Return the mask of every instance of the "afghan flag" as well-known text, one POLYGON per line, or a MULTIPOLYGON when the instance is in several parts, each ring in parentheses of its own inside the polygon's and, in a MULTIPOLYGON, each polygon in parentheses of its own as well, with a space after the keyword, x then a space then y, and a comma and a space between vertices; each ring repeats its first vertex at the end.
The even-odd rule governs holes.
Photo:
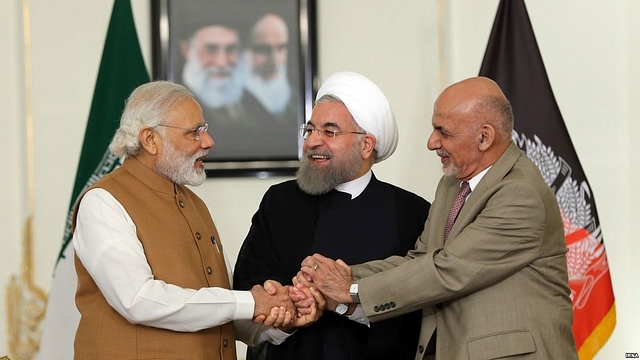
POLYGON ((568 248, 567 261, 574 315, 573 331, 580 360, 592 359, 609 338, 616 324, 615 304, 607 257, 593 193, 585 175, 554 97, 523 0, 501 0, 479 74, 496 81, 512 104, 515 120, 513 140, 519 147, 539 168, 545 180, 556 195, 563 219, 566 243, 568 248))
POLYGON ((77 280, 74 266, 71 222, 73 210, 79 195, 100 178, 120 165, 119 160, 109 152, 108 146, 119 124, 119 120, 127 97, 137 86, 150 81, 143 59, 134 22, 130 0, 115 0, 108 29, 88 120, 65 228, 62 244, 54 272, 44 323, 39 355, 39 359, 56 360, 73 359, 73 343, 80 316, 75 306, 75 295, 77 280))

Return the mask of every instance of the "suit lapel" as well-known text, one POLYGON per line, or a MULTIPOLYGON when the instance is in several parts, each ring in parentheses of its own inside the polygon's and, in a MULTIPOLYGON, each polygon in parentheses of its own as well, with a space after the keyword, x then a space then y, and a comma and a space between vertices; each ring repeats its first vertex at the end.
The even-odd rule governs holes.
POLYGON ((509 172, 522 154, 521 150, 512 142, 511 144, 503 154, 496 162, 482 179, 468 200, 471 201, 476 189, 479 193, 483 192, 492 187, 502 180, 509 172))

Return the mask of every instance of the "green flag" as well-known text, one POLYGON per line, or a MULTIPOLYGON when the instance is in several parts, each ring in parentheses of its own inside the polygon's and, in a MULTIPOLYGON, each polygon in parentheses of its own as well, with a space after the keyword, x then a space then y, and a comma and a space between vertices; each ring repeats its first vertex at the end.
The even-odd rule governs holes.
POLYGON ((96 84, 74 186, 60 256, 71 239, 71 219, 72 211, 78 196, 89 186, 102 176, 115 168, 118 160, 108 151, 108 146, 119 124, 119 120, 127 97, 137 86, 150 81, 143 59, 139 44, 130 4, 130 0, 115 0, 114 6, 105 44, 96 84))
POLYGON ((115 0, 96 83, 71 199, 61 248, 55 268, 43 329, 39 358, 44 359, 73 359, 73 341, 79 318, 74 299, 77 280, 75 276, 72 247, 70 243, 72 237, 71 222, 72 212, 78 197, 84 190, 105 174, 110 172, 119 165, 118 158, 109 153, 108 146, 118 126, 126 98, 139 85, 150 81, 143 59, 139 44, 131 7, 130 0, 115 0))

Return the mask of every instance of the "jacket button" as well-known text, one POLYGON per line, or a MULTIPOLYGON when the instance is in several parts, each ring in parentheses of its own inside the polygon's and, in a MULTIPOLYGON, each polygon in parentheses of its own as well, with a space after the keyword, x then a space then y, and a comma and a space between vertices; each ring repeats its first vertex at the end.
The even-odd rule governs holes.
POLYGON ((183 206, 185 206, 183 201, 181 199, 179 202, 179 206, 183 208, 185 207, 183 206))
POLYGON ((390 308, 390 304, 388 303, 387 302, 384 306, 385 310, 388 310, 390 308))
POLYGON ((211 267, 207 267, 207 269, 206 270, 209 275, 212 274, 212 268, 211 267))
POLYGON ((223 347, 227 347, 228 345, 228 341, 229 340, 225 339, 223 341, 223 347))
POLYGON ((378 306, 374 306, 374 312, 379 312, 379 307, 378 306))
POLYGON ((201 239, 201 235, 198 231, 196 234, 196 237, 199 241, 201 239))
POLYGON ((395 308, 396 306, 397 305, 393 302, 390 302, 390 306, 391 308, 395 308))
POLYGON ((418 348, 419 353, 423 353, 424 352, 424 348, 421 344, 418 348))

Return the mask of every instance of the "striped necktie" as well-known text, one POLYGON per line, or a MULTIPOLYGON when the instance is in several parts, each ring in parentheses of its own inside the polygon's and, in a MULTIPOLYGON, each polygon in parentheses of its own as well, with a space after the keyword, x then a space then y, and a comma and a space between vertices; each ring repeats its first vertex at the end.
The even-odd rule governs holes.
POLYGON ((444 231, 444 241, 445 243, 450 233, 452 227, 460 211, 464 204, 466 197, 470 194, 471 190, 468 182, 464 181, 461 186, 460 190, 454 202, 446 221, 444 231))

